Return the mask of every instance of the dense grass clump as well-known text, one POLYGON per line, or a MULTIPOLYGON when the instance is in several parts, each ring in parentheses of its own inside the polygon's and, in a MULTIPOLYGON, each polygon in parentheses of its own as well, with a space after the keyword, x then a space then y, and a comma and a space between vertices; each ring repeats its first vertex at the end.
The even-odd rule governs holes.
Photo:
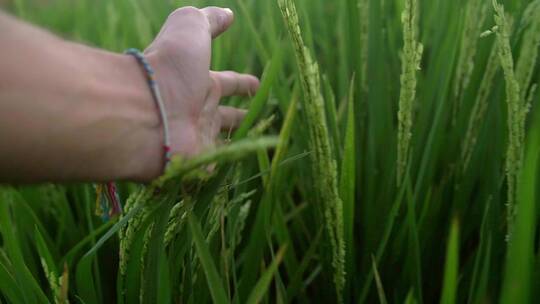
POLYGON ((540 37, 540 1, 423 0, 265 0, 154 1, 150 0, 7 0, 7 11, 68 38, 114 51, 148 45, 167 16, 176 7, 185 5, 230 7, 237 13, 234 27, 214 42, 212 65, 215 70, 237 70, 262 75, 261 90, 249 100, 230 98, 223 103, 250 109, 246 119, 237 131, 226 135, 228 144, 190 160, 176 158, 163 177, 148 185, 119 184, 124 211, 120 217, 105 223, 94 214, 95 190, 92 184, 40 185, 27 186, 3 185, 0 189, 0 303, 384 303, 529 303, 540 297, 539 288, 532 288, 539 278, 538 217, 540 157, 540 126, 538 56, 540 37), (212 173, 205 169, 210 164, 218 164, 212 173))

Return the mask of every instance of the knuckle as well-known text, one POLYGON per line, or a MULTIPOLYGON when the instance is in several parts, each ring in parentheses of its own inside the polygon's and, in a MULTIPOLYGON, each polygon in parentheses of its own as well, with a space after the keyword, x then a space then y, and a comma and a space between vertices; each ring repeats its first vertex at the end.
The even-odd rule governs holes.
POLYGON ((177 28, 181 28, 182 30, 187 31, 193 34, 202 34, 209 31, 210 24, 207 17, 203 11, 192 6, 188 6, 179 8, 172 12, 168 17, 167 22, 177 28))
POLYGON ((221 95, 223 90, 221 82, 214 76, 211 76, 210 79, 208 86, 209 91, 210 90, 214 90, 215 94, 216 94, 219 96, 221 95))
POLYGON ((184 18, 188 18, 196 20, 205 20, 204 15, 200 10, 195 7, 191 6, 187 6, 185 7, 179 8, 175 10, 169 15, 169 19, 184 18))

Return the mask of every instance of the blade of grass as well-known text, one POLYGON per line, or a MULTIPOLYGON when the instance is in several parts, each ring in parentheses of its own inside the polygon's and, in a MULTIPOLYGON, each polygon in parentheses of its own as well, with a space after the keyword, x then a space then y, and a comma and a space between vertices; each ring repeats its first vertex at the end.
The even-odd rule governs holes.
POLYGON ((353 77, 349 94, 349 98, 347 126, 345 136, 344 156, 341 166, 340 189, 340 196, 343 202, 344 236, 346 246, 346 268, 349 270, 347 276, 347 282, 344 293, 348 299, 351 293, 351 286, 354 286, 355 280, 354 272, 356 268, 355 263, 356 259, 355 254, 354 229, 355 216, 356 192, 356 149, 355 122, 354 99, 354 77, 353 77))
POLYGON ((159 299, 165 296, 164 289, 161 289, 165 286, 168 279, 162 276, 166 274, 166 272, 161 272, 160 269, 164 261, 164 257, 163 253, 165 249, 164 238, 168 222, 170 210, 174 201, 169 198, 161 207, 161 210, 156 214, 154 224, 151 230, 150 239, 148 243, 148 252, 146 258, 146 264, 144 270, 144 279, 141 287, 143 291, 142 303, 163 303, 159 299))
POLYGON ((69 250, 60 261, 59 265, 64 265, 62 264, 66 263, 70 266, 76 256, 82 251, 85 246, 93 242, 94 242, 95 237, 101 234, 109 229, 115 222, 109 221, 98 228, 94 230, 87 236, 69 250))
POLYGON ((270 189, 265 194, 258 205, 255 217, 255 221, 250 232, 249 240, 243 254, 246 258, 245 259, 239 286, 240 294, 235 297, 239 301, 246 301, 249 290, 248 286, 256 279, 257 272, 254 270, 262 258, 264 242, 267 235, 267 228, 271 211, 270 203, 277 198, 273 195, 279 190, 275 188, 282 185, 283 176, 282 171, 278 170, 281 161, 286 155, 294 124, 297 114, 297 110, 298 96, 293 93, 281 132, 280 131, 279 141, 270 170, 270 183, 267 189, 270 189))
POLYGON ((78 296, 87 303, 99 303, 98 298, 99 298, 94 281, 94 276, 92 273, 92 263, 96 256, 97 252, 102 245, 114 235, 138 212, 142 209, 142 205, 139 205, 134 208, 125 216, 112 227, 111 227, 81 259, 76 266, 76 283, 78 296))
POLYGON ((468 299, 467 303, 473 303, 473 302, 473 298, 477 300, 474 303, 478 303, 479 297, 483 294, 479 287, 480 285, 479 281, 481 280, 480 275, 480 265, 483 261, 490 260, 488 255, 486 259, 487 247, 491 241, 490 240, 490 235, 488 234, 487 221, 490 207, 491 199, 487 200, 482 220, 482 224, 480 230, 480 241, 478 247, 478 251, 476 255, 473 270, 471 281, 471 285, 469 290, 468 299))
MULTIPOLYGON (((406 189, 406 185, 410 183, 409 176, 410 175, 406 175, 406 179, 400 188, 398 193, 394 201, 390 210, 389 215, 385 227, 384 233, 382 239, 379 243, 378 248, 376 254, 376 262, 379 263, 385 251, 394 227, 395 222, 401 208, 401 206, 404 200, 406 189)), ((359 302, 364 303, 366 299, 373 280, 374 271, 371 271, 365 281, 362 288, 360 290, 359 302)), ((405 171, 409 172, 411 163, 409 160, 407 170, 405 171)))
POLYGON ((376 283, 378 295, 379 297, 379 302, 382 304, 386 304, 387 302, 386 297, 382 283, 377 267, 377 265, 374 256, 372 256, 372 268, 374 275, 376 283))
POLYGON ((459 223, 455 218, 452 222, 449 236, 448 240, 446 258, 442 294, 440 304, 451 304, 456 303, 458 282, 459 264, 459 223))
POLYGON ((4 247, 11 261, 16 272, 14 275, 24 294, 27 301, 33 303, 40 302, 45 303, 49 302, 39 285, 39 284, 27 267, 24 260, 20 247, 16 231, 11 228, 15 225, 11 217, 12 215, 11 205, 13 204, 13 193, 14 189, 1 187, 0 190, 0 230, 2 237, 4 247))
POLYGON ((416 203, 413 197, 411 183, 409 183, 407 187, 407 220, 409 244, 409 256, 412 260, 414 265, 412 272, 412 276, 414 277, 416 294, 419 303, 423 303, 423 299, 422 270, 422 263, 420 243, 416 217, 416 203))
POLYGON ((205 239, 203 235, 199 221, 194 214, 190 212, 188 215, 188 222, 190 231, 194 241, 196 251, 205 274, 210 292, 214 303, 224 304, 229 302, 227 298, 225 290, 216 267, 212 258, 210 250, 205 242, 205 239))
POLYGON ((36 245, 38 254, 39 254, 44 272, 46 277, 49 282, 50 287, 53 292, 55 301, 58 301, 60 297, 59 282, 58 280, 59 274, 57 267, 51 254, 48 249, 44 239, 39 230, 35 225, 35 234, 34 238, 36 245))
POLYGON ((241 12, 247 23, 250 35, 255 43, 256 49, 257 49, 257 53, 261 61, 262 62, 266 62, 270 60, 270 56, 261 38, 261 36, 256 27, 252 17, 253 14, 251 13, 244 0, 237 0, 236 2, 240 8, 241 12))
POLYGON ((255 123, 259 117, 267 102, 270 94, 271 89, 274 85, 275 81, 283 67, 284 62, 283 58, 284 54, 283 48, 280 46, 278 49, 274 50, 274 54, 262 77, 261 85, 255 98, 251 101, 249 110, 238 129, 236 131, 233 136, 233 140, 238 140, 247 136, 249 130, 255 123))
POLYGON ((277 271, 278 267, 281 262, 286 251, 287 246, 285 244, 277 253, 275 258, 269 266, 267 270, 264 272, 252 291, 248 298, 246 302, 248 304, 254 304, 261 303, 263 298, 267 291, 271 283, 272 279, 277 271))
POLYGON ((9 272, 7 265, 5 265, 3 260, 0 257, 0 290, 2 293, 10 303, 18 304, 21 303, 30 303, 26 299, 14 276, 9 272))

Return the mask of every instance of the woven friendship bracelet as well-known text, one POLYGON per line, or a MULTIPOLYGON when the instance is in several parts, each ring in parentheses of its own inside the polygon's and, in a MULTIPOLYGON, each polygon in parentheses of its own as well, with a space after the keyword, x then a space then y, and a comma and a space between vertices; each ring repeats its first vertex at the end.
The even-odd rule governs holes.
POLYGON ((122 208, 115 182, 105 184, 99 184, 95 185, 96 195, 96 215, 101 217, 106 223, 110 218, 122 213, 122 208))
POLYGON ((153 69, 147 60, 142 52, 136 49, 132 48, 125 51, 126 54, 131 55, 136 58, 141 65, 145 71, 147 80, 153 95, 155 103, 159 111, 160 118, 163 125, 163 139, 165 159, 166 167, 170 161, 171 157, 171 151, 169 131, 169 126, 168 119, 166 113, 166 109, 157 83, 155 77, 155 73, 153 69))
MULTIPOLYGON (((168 119, 166 113, 166 109, 157 83, 155 77, 155 72, 141 51, 132 48, 125 51, 125 53, 134 57, 139 63, 143 67, 154 101, 159 112, 160 119, 163 126, 163 145, 165 164, 165 169, 171 161, 171 151, 168 119)), ((111 182, 106 184, 100 184, 96 185, 96 215, 101 216, 104 221, 108 221, 112 217, 121 213, 122 212, 122 208, 116 186, 114 182, 111 182)))

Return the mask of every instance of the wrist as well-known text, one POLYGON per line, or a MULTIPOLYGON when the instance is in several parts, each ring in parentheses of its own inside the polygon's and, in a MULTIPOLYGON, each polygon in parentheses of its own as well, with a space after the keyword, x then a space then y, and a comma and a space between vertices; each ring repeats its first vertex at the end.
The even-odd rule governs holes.
POLYGON ((94 100, 100 103, 91 102, 94 129, 92 138, 96 138, 95 148, 99 161, 94 162, 101 168, 98 179, 107 181, 114 180, 149 181, 159 176, 163 172, 164 161, 163 157, 162 128, 157 110, 144 71, 135 58, 129 55, 118 54, 82 47, 95 54, 87 54, 87 64, 94 64, 103 68, 95 69, 88 86, 94 96, 94 100))
POLYGON ((129 128, 127 132, 131 134, 131 140, 127 142, 123 151, 119 157, 119 164, 122 164, 118 169, 120 173, 119 179, 139 181, 150 181, 160 176, 163 172, 165 163, 163 145, 163 128, 155 102, 148 82, 146 73, 138 61, 132 55, 116 55, 119 69, 125 77, 121 85, 125 87, 130 100, 129 105, 133 112, 132 116, 127 119, 129 128))

